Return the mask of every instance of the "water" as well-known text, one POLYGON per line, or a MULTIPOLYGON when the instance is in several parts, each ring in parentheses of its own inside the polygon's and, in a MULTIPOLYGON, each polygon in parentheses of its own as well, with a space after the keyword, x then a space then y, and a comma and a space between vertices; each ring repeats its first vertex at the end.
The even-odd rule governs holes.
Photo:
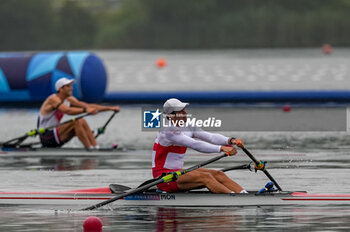
POLYGON ((349 225, 350 213, 348 207, 339 207, 336 209, 329 207, 262 207, 230 208, 173 208, 150 207, 146 208, 122 208, 115 211, 87 213, 79 213, 75 212, 65 213, 57 213, 53 211, 38 211, 31 209, 25 209, 17 208, 15 212, 12 210, 2 209, 1 215, 2 221, 5 219, 7 224, 0 222, 2 231, 78 231, 82 231, 81 225, 86 217, 91 216, 98 216, 102 221, 104 226, 102 231, 280 231, 284 230, 291 231, 349 231, 349 225))
MULTIPOLYGON (((135 86, 143 86, 143 78, 149 78, 150 73, 158 78, 155 85, 145 85, 145 90, 159 90, 202 89, 227 87, 238 88, 242 87, 254 89, 261 88, 266 89, 307 88, 322 89, 326 88, 341 89, 349 82, 344 76, 347 72, 348 53, 344 50, 329 57, 323 57, 315 50, 299 50, 284 58, 285 50, 269 51, 267 56, 262 56, 266 51, 258 50, 240 51, 234 52, 195 53, 159 52, 122 52, 118 51, 98 52, 105 60, 111 78, 109 91, 134 90, 135 86), (152 66, 143 73, 143 68, 153 65, 156 58, 168 54, 172 57, 168 59, 170 71, 160 73, 152 66), (201 76, 208 69, 212 70, 212 74, 218 78, 227 78, 220 85, 211 85, 209 79, 205 82, 200 81, 201 76), (257 69, 270 73, 279 66, 283 67, 284 72, 277 74, 274 79, 267 79, 255 73, 257 69), (166 85, 163 78, 169 76, 170 82, 179 77, 182 81, 176 85, 166 85), (319 69, 323 72, 315 72, 314 79, 304 80, 313 69, 319 69), (125 77, 135 75, 139 85, 132 85, 132 80, 125 77), (238 77, 242 74, 252 76, 237 82, 238 77), (333 71, 335 79, 326 79, 324 75, 332 75, 333 71), (193 82, 202 83, 195 86, 188 84, 193 82), (233 78, 228 77, 233 73, 238 74, 233 78), (260 66, 253 65, 260 60, 260 66), (193 79, 185 78, 193 74, 193 79), (233 69, 228 66, 236 63, 233 69)), ((89 216, 99 216, 103 222, 104 231, 280 231, 350 231, 350 206, 335 206, 306 207, 302 206, 189 208, 163 207, 122 207, 115 210, 100 210, 88 212, 61 210, 48 210, 27 206, 2 206, 0 210, 0 231, 82 231, 83 221, 89 216)), ((103 147, 117 142, 124 151, 117 152, 114 156, 76 156, 72 153, 61 157, 51 155, 18 157, 0 153, 0 173, 1 191, 66 190, 84 188, 102 187, 114 183, 135 187, 144 181, 151 178, 151 151, 156 132, 146 132, 141 130, 141 106, 122 106, 122 110, 109 125, 105 134, 99 137, 98 142, 103 147)), ((306 190, 311 193, 343 193, 350 194, 350 182, 349 125, 342 131, 318 131, 306 126, 305 131, 293 132, 269 131, 222 131, 224 135, 240 137, 245 140, 247 148, 259 159, 267 161, 268 170, 284 190, 306 190)), ((1 109, 0 114, 0 142, 18 136, 35 127, 37 109, 1 109)), ((245 170, 226 172, 233 179, 249 190, 261 189, 268 180, 261 172, 256 173, 245 170)), ((208 166, 218 169, 250 162, 249 158, 240 151, 235 157, 226 158, 208 166)), ((185 161, 185 168, 209 159, 213 156, 189 151, 185 161)), ((111 113, 105 112, 87 119, 92 128, 100 127, 108 118, 111 113)), ((80 142, 75 139, 65 146, 69 147, 81 147, 80 142)), ((232 117, 238 117, 237 108, 232 107, 232 117)), ((216 111, 225 110, 232 106, 218 107, 216 111)), ((294 117, 292 122, 299 122, 294 117)), ((240 120, 246 119, 242 115, 240 120)), ((322 119, 315 117, 316 121, 322 119)))
MULTIPOLYGON (((98 216, 103 221, 104 231, 206 231, 279 231, 283 230, 300 231, 348 231, 350 227, 350 206, 340 206, 332 207, 322 206, 318 207, 292 206, 242 207, 209 207, 189 208, 163 207, 121 207, 114 210, 100 210, 88 212, 61 210, 45 210, 28 206, 3 207, 0 211, 0 225, 1 231, 82 231, 82 225, 85 219, 90 216, 98 216)), ((151 155, 149 149, 115 153, 115 157, 84 157, 69 157, 64 158, 44 157, 30 157, 14 158, 3 156, 0 160, 0 174, 3 191, 65 190, 83 188, 102 187, 114 183, 135 187, 145 180, 152 178, 150 170, 150 163, 151 155), (89 166, 81 165, 85 163, 94 164, 89 166)), ((257 158, 268 161, 268 170, 284 190, 307 190, 311 193, 350 193, 349 177, 350 173, 350 162, 348 149, 287 149, 282 150, 268 149, 249 149, 257 158)), ((261 189, 268 180, 261 172, 256 173, 246 170, 226 172, 228 175, 249 190, 261 189)), ((217 169, 246 163, 250 161, 244 153, 240 152, 234 157, 226 158, 208 166, 217 169)), ((185 162, 187 167, 211 158, 213 155, 189 152, 185 162)))

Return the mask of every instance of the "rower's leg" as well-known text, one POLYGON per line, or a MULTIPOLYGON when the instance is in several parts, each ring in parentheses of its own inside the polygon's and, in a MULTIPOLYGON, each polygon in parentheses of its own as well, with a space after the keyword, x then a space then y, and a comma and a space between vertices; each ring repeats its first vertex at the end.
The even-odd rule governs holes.
POLYGON ((87 137, 89 141, 90 144, 95 147, 96 145, 97 147, 97 143, 93 134, 93 133, 85 119, 82 119, 82 122, 81 122, 84 129, 87 137))
POLYGON ((189 190, 197 188, 203 186, 203 185, 207 187, 211 192, 216 193, 231 193, 233 190, 230 189, 216 180, 212 174, 208 172, 204 172, 199 169, 198 169, 179 177, 177 181, 179 190, 189 190))
POLYGON ((61 125, 56 128, 58 133, 58 135, 61 141, 66 141, 66 142, 73 138, 75 135, 74 128, 75 126, 73 122, 69 122, 71 123, 68 123, 61 125))
POLYGON ((231 179, 223 172, 219 170, 207 169, 204 168, 199 171, 201 171, 208 172, 212 174, 216 180, 228 188, 236 193, 240 193, 243 189, 240 185, 231 179))
POLYGON ((85 148, 89 148, 91 145, 91 143, 85 132, 85 130, 83 127, 81 120, 83 120, 84 119, 79 119, 79 120, 65 124, 62 125, 57 128, 61 141, 65 141, 70 139, 75 136, 77 136, 80 141, 81 141, 85 148))
MULTIPOLYGON (((86 148, 90 148, 92 146, 96 146, 96 141, 93 139, 95 141, 93 144, 91 137, 92 132, 91 131, 85 119, 80 119, 74 122, 76 127, 74 127, 75 133, 76 135, 86 148)), ((92 136, 93 138, 93 135, 92 136)))

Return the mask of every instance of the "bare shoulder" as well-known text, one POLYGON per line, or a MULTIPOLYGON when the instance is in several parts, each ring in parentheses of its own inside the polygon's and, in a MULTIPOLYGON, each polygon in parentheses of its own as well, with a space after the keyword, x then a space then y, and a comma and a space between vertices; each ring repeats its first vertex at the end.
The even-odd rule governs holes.
POLYGON ((40 110, 41 114, 45 115, 48 114, 54 110, 60 102, 61 101, 59 97, 58 97, 54 94, 52 95, 51 95, 46 99, 42 105, 40 110))
POLYGON ((48 105, 49 104, 52 105, 54 107, 61 102, 61 99, 56 95, 52 95, 48 97, 46 101, 48 105))
POLYGON ((71 104, 75 103, 79 103, 79 100, 73 96, 69 96, 67 99, 71 104))

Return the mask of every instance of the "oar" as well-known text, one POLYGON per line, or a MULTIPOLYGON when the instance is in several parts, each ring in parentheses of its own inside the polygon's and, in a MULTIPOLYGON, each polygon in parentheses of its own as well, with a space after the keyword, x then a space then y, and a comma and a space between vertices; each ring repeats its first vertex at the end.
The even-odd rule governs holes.
POLYGON ((275 185, 278 189, 278 190, 282 191, 282 189, 270 174, 266 169, 264 164, 260 161, 257 161, 253 155, 244 147, 241 147, 244 152, 249 156, 251 160, 255 163, 256 167, 261 167, 260 171, 261 169, 265 174, 275 185))
POLYGON ((68 120, 58 124, 54 126, 52 126, 45 128, 39 128, 31 130, 22 136, 0 143, 0 145, 5 146, 17 146, 21 144, 25 139, 29 137, 33 137, 39 134, 43 134, 44 133, 48 130, 51 130, 56 127, 62 125, 72 122, 89 115, 90 114, 86 113, 79 116, 68 120), (18 141, 15 143, 11 143, 15 141, 18 141))
MULTIPOLYGON (((126 191, 131 189, 131 187, 126 186, 118 184, 110 184, 109 187, 112 192, 118 194, 126 191)), ((235 170, 246 169, 250 169, 248 170, 252 171, 251 167, 251 163, 247 164, 246 164, 235 166, 230 167, 226 168, 220 170, 224 172, 235 170)), ((156 178, 148 180, 144 182, 136 188, 139 188, 145 185, 153 182, 162 178, 164 176, 161 176, 156 178)), ((204 186, 200 187, 199 187, 196 189, 204 188, 204 186)))
MULTIPOLYGON (((225 172, 233 170, 246 169, 252 170, 251 169, 250 164, 242 164, 244 165, 235 166, 222 169, 220 170, 224 172, 225 172)), ((159 176, 159 177, 152 179, 146 181, 139 185, 138 188, 150 183, 151 183, 158 180, 162 178, 164 176, 159 176)))
MULTIPOLYGON (((109 187, 113 193, 118 193, 126 191, 131 189, 131 187, 126 186, 118 184, 110 184, 109 187)), ((222 169, 220 170, 224 172, 235 170, 248 169, 252 172, 251 163, 248 164, 246 164, 235 166, 230 167, 222 169)), ((139 188, 145 185, 153 182, 162 178, 164 176, 161 176, 156 178, 148 180, 144 182, 136 188, 139 188)), ((200 187, 198 188, 204 188, 204 186, 200 187)))
POLYGON ((224 172, 225 172, 233 170, 246 169, 248 169, 252 171, 251 168, 251 163, 247 164, 245 164, 237 166, 230 167, 222 169, 220 170, 224 172))
POLYGON ((115 197, 110 199, 91 206, 83 209, 81 210, 91 210, 96 209, 103 206, 125 197, 148 189, 151 187, 161 183, 167 183, 173 181, 173 179, 192 171, 214 162, 224 157, 228 156, 227 154, 223 154, 221 155, 213 158, 207 161, 186 169, 172 173, 166 175, 160 179, 145 185, 122 194, 120 194, 115 197))
POLYGON ((104 133, 107 126, 113 118, 117 112, 118 111, 114 111, 114 112, 103 126, 97 129, 97 135, 96 133, 95 140, 99 135, 104 133))

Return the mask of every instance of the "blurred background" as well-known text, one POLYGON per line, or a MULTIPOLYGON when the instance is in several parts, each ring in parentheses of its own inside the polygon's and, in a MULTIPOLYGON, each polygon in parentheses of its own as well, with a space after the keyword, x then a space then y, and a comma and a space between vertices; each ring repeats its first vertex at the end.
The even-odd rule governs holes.
MULTIPOLYGON (((350 0, 319 0, 311 1, 297 0, 293 1, 285 0, 177 0, 50 0, 2 0, 0 4, 0 104, 4 109, 0 122, 5 129, 14 115, 29 123, 2 135, 2 139, 19 134, 35 125, 38 107, 47 96, 54 92, 53 83, 62 76, 77 79, 74 95, 84 101, 123 105, 121 113, 116 119, 112 133, 101 142, 108 144, 117 140, 126 147, 151 148, 155 133, 142 132, 141 106, 149 104, 159 108, 167 98, 174 97, 190 102, 197 112, 214 111, 218 117, 232 115, 227 121, 234 126, 224 127, 222 131, 236 131, 259 147, 279 141, 280 146, 285 147, 293 143, 300 147, 306 146, 305 139, 312 137, 312 141, 321 144, 330 137, 337 139, 328 146, 347 146, 347 137, 348 124, 347 107, 350 102, 349 79, 350 55, 350 33, 347 29, 350 25, 350 0), (133 139, 126 135, 143 137, 142 144, 134 144, 133 139), (271 137, 264 136, 267 131, 283 131, 271 137), (284 132, 308 131, 312 134, 293 134, 284 132), (27 114, 17 113, 22 108, 27 114), (91 63, 85 60, 92 57, 91 63), (251 133, 255 130, 263 133, 251 133)), ((91 124, 102 124, 104 116, 98 120, 92 120, 91 124)))
POLYGON ((221 49, 244 48, 283 48, 320 47, 325 43, 340 47, 347 47, 350 43, 350 34, 348 30, 350 22, 350 17, 348 13, 350 8, 350 0, 319 0, 309 1, 297 0, 293 1, 283 0, 220 0, 180 0, 176 1, 166 0, 161 1, 153 0, 42 0, 3 0, 0 4, 0 50, 5 51, 79 49, 221 49))
POLYGON ((76 49, 198 49, 241 48, 319 47, 326 43, 343 47, 350 46, 350 34, 348 30, 350 22, 350 17, 348 13, 350 8, 350 0, 321 0, 309 1, 267 0, 263 1, 255 0, 224 0, 220 1, 212 0, 180 0, 176 1, 166 0, 161 1, 153 0, 42 0, 3 0, 0 4, 0 49, 4 51, 76 49))

